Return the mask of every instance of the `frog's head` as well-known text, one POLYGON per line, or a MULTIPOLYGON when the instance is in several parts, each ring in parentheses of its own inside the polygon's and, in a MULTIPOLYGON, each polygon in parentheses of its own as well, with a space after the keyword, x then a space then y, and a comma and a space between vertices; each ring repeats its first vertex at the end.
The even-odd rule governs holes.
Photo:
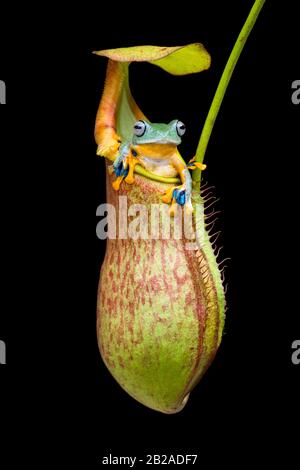
POLYGON ((178 146, 181 142, 181 138, 184 134, 186 129, 184 124, 178 120, 173 120, 168 124, 156 123, 152 123, 140 120, 135 123, 133 130, 133 137, 132 142, 134 145, 145 144, 172 144, 178 146))

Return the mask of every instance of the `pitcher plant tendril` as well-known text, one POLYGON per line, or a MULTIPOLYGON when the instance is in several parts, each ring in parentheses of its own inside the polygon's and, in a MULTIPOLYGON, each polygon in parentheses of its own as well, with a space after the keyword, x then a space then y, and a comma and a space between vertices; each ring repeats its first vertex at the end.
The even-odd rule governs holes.
MULTIPOLYGON (((226 91, 232 75, 241 53, 252 29, 265 2, 265 0, 256 0, 240 33, 228 60, 222 75, 214 97, 204 125, 196 152, 196 161, 202 164, 210 138, 215 122, 223 100, 226 91)), ((200 190, 201 171, 195 171, 193 174, 193 181, 198 184, 200 190)))

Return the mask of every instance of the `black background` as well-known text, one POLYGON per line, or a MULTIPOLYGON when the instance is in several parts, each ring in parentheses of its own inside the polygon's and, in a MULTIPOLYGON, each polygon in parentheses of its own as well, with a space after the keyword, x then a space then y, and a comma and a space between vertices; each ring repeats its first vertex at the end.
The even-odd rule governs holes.
POLYGON ((149 64, 131 65, 131 87, 137 102, 151 120, 165 122, 177 118, 186 123, 187 131, 180 149, 187 160, 193 155, 215 89, 233 44, 252 5, 252 1, 200 2, 199 12, 186 5, 168 5, 167 15, 158 6, 137 3, 120 6, 73 6, 66 12, 49 6, 37 11, 26 11, 26 21, 22 21, 22 12, 10 16, 11 24, 1 39, 1 79, 7 82, 7 105, 0 108, 3 193, 2 211, 7 221, 2 230, 12 247, 3 244, 3 255, 9 255, 4 279, 11 282, 11 291, 5 288, 7 324, 1 312, 0 339, 7 341, 7 366, 1 366, 2 413, 6 412, 5 436, 12 447, 3 446, 12 462, 18 457, 32 459, 41 451, 41 461, 68 462, 82 460, 86 465, 99 463, 105 454, 142 456, 148 453, 199 453, 199 463, 275 462, 281 457, 288 464, 296 456, 297 426, 299 422, 299 370, 291 362, 291 343, 299 338, 298 319, 298 208, 299 108, 291 103, 291 82, 298 79, 297 18, 295 11, 267 2, 239 60, 216 123, 206 156, 207 169, 204 176, 220 199, 215 209, 222 211, 216 229, 222 231, 218 244, 223 247, 222 256, 231 258, 226 273, 228 310, 224 337, 216 359, 180 414, 169 416, 147 409, 126 395, 104 367, 97 349, 95 325, 96 290, 105 244, 95 238, 95 208, 105 200, 104 161, 95 156, 96 146, 93 140, 93 127, 105 75, 106 60, 91 54, 93 50, 142 44, 173 45, 202 42, 212 55, 212 68, 205 73, 176 78, 149 64))

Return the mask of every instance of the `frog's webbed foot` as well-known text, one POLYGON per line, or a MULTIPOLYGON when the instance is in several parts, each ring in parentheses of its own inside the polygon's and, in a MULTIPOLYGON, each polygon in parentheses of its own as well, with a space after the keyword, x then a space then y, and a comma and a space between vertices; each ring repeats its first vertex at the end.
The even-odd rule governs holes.
POLYGON ((169 210, 170 215, 173 216, 176 214, 178 205, 183 206, 187 213, 193 213, 193 207, 191 201, 186 199, 186 186, 187 185, 183 184, 179 186, 174 186, 167 190, 165 194, 162 197, 162 201, 165 203, 171 203, 171 206, 169 210))
POLYGON ((119 190, 122 180, 127 176, 129 171, 127 162, 128 156, 128 145, 124 144, 121 144, 118 155, 117 156, 114 161, 113 165, 108 170, 110 174, 114 172, 117 178, 116 179, 112 184, 113 188, 117 191, 119 190))
POLYGON ((187 193, 185 185, 182 185, 178 187, 173 191, 173 200, 178 204, 176 205, 184 206, 184 210, 189 214, 192 214, 194 210, 190 199, 188 198, 187 197, 187 193))
POLYGON ((116 160, 113 166, 113 170, 117 178, 116 179, 112 184, 113 188, 117 191, 120 189, 120 185, 124 178, 127 176, 128 172, 128 168, 124 168, 123 161, 117 162, 117 160, 116 160), (115 164, 116 162, 116 166, 115 164))
POLYGON ((206 169, 207 165, 204 164, 199 162, 195 162, 195 157, 194 157, 188 162, 187 167, 189 170, 193 170, 197 168, 203 171, 204 170, 206 169))
POLYGON ((123 179, 129 184, 133 184, 135 180, 134 177, 135 166, 138 164, 144 165, 137 156, 135 150, 130 148, 129 144, 122 144, 120 151, 118 155, 113 164, 113 170, 116 174, 117 178, 113 186, 117 190, 118 190, 123 179))
POLYGON ((162 197, 162 201, 165 203, 170 203, 174 197, 178 203, 182 205, 185 203, 185 192, 186 188, 185 184, 184 184, 177 186, 173 186, 165 192, 165 193, 162 197))
POLYGON ((133 150, 131 150, 128 155, 126 162, 126 167, 128 167, 128 174, 125 179, 125 181, 129 184, 133 184, 135 180, 134 177, 135 166, 138 164, 142 164, 142 163, 137 156, 136 152, 133 150))
POLYGON ((166 191, 164 195, 163 195, 161 199, 162 199, 163 202, 167 204, 171 203, 171 202, 173 198, 173 192, 176 187, 174 186, 172 187, 166 191))

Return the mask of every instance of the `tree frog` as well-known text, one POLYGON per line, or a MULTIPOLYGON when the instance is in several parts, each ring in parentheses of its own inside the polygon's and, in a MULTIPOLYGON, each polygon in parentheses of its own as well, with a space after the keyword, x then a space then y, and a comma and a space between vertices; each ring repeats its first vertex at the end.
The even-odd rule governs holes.
POLYGON ((158 175, 170 177, 179 175, 182 183, 180 186, 175 186, 169 189, 162 198, 162 201, 166 203, 172 203, 170 210, 171 215, 174 215, 176 208, 176 204, 184 205, 188 212, 193 212, 191 200, 192 179, 189 170, 197 167, 204 170, 207 166, 193 161, 195 159, 190 160, 189 165, 185 163, 178 150, 177 147, 181 142, 181 137, 185 134, 186 128, 184 124, 178 120, 173 120, 168 124, 156 123, 152 123, 142 120, 138 120, 133 127, 133 132, 132 141, 121 143, 118 152, 117 156, 110 170, 115 173, 117 177, 113 184, 114 189, 118 190, 123 179, 131 185, 134 181, 134 169, 136 164, 142 165, 145 169, 158 175))

